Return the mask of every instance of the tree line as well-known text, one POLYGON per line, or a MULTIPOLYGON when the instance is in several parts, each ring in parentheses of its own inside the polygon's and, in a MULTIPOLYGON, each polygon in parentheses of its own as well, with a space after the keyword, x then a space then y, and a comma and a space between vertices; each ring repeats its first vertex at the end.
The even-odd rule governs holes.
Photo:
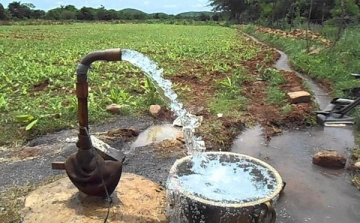
POLYGON ((308 22, 318 24, 323 24, 327 21, 333 21, 337 26, 341 23, 358 23, 360 16, 360 0, 209 0, 209 4, 212 8, 213 12, 206 13, 170 15, 163 13, 158 13, 148 14, 135 9, 127 9, 121 10, 107 9, 103 6, 97 8, 87 7, 83 7, 79 9, 72 5, 61 6, 47 11, 37 9, 32 3, 23 3, 15 1, 8 4, 6 9, 0 2, 0 20, 13 20, 36 19, 59 20, 84 20, 88 21, 103 20, 136 20, 159 19, 167 20, 168 19, 182 19, 187 18, 204 21, 212 20, 216 21, 229 20, 241 23, 254 22, 259 22, 263 25, 284 24, 292 24, 297 21, 301 23, 308 22))
POLYGON ((173 18, 177 19, 190 18, 203 21, 212 20, 218 21, 224 19, 224 16, 220 13, 206 13, 204 12, 192 15, 193 14, 186 14, 170 15, 163 13, 158 13, 148 14, 135 9, 127 9, 121 10, 107 9, 103 6, 99 7, 100 8, 84 7, 78 9, 73 5, 61 5, 61 6, 47 11, 36 9, 35 5, 31 3, 23 3, 15 1, 8 4, 6 9, 0 2, 0 20, 17 20, 36 19, 59 20, 84 20, 88 21, 103 20, 136 20, 159 19, 164 19, 164 20, 173 18))
POLYGON ((350 22, 359 22, 360 14, 360 0, 210 0, 210 6, 212 6, 215 11, 219 11, 226 12, 230 15, 230 19, 240 22, 249 22, 261 21, 268 24, 273 24, 277 22, 285 22, 291 24, 297 19, 302 19, 302 20, 317 24, 322 24, 326 21, 333 20, 341 21, 350 22))

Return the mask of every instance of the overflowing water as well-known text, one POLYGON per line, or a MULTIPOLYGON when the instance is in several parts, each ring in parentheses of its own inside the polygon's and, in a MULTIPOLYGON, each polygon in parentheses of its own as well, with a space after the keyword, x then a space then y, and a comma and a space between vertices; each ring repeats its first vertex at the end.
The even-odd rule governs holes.
POLYGON ((136 51, 128 49, 124 49, 122 52, 122 60, 127 61, 140 68, 145 74, 154 84, 157 90, 160 95, 170 107, 171 111, 173 111, 180 121, 184 135, 185 142, 188 154, 193 154, 197 152, 201 152, 205 151, 205 147, 204 142, 201 138, 194 135, 195 129, 201 125, 201 117, 190 114, 187 110, 183 108, 183 104, 179 102, 177 98, 177 94, 173 90, 171 81, 164 79, 163 74, 163 69, 158 69, 157 64, 148 57, 136 51))
POLYGON ((197 156, 189 156, 177 161, 171 169, 167 182, 167 215, 171 223, 196 222, 202 223, 207 222, 264 222, 259 219, 260 213, 267 213, 261 202, 269 201, 275 204, 278 198, 282 183, 280 178, 276 177, 276 173, 265 164, 247 156, 232 153, 220 152, 210 152, 197 156))
POLYGON ((247 158, 241 157, 234 157, 227 154, 220 155, 194 156, 187 162, 181 164, 178 168, 177 176, 170 178, 174 181, 169 183, 169 187, 180 188, 187 191, 188 193, 209 201, 225 203, 245 203, 254 201, 268 197, 276 191, 277 180, 273 173, 267 168, 261 165, 256 164, 247 158))

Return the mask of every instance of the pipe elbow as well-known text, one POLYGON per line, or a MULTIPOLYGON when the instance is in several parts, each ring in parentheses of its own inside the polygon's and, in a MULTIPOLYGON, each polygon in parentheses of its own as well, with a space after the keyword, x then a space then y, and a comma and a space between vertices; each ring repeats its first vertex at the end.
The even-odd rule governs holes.
POLYGON ((86 75, 89 69, 91 64, 96 61, 102 60, 107 61, 121 61, 121 49, 117 49, 119 48, 115 49, 110 49, 99 51, 95 51, 91 53, 90 53, 83 58, 78 65, 77 70, 77 75, 86 75))

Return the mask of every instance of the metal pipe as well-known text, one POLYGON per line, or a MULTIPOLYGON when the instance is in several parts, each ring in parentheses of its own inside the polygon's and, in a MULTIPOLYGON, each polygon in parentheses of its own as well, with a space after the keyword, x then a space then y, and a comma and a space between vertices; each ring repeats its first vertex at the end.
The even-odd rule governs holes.
POLYGON ((88 87, 87 74, 90 67, 93 62, 101 60, 108 61, 121 61, 121 49, 109 49, 107 50, 93 52, 85 56, 80 62, 77 67, 76 74, 77 72, 76 92, 78 100, 78 113, 79 129, 78 140, 76 144, 78 150, 75 154, 70 155, 63 166, 58 164, 54 167, 64 167, 68 176, 73 183, 79 190, 88 195, 99 196, 105 196, 112 193, 115 189, 120 179, 122 171, 122 164, 124 160, 121 161, 105 160, 93 151, 88 126, 88 87))
POLYGON ((83 58, 78 65, 76 70, 77 76, 76 90, 78 101, 78 108, 79 128, 80 126, 78 138, 77 147, 83 149, 90 149, 90 143, 85 130, 88 130, 88 89, 87 74, 90 67, 93 62, 102 60, 107 61, 121 61, 121 49, 106 49, 108 50, 96 51, 90 53, 83 58))

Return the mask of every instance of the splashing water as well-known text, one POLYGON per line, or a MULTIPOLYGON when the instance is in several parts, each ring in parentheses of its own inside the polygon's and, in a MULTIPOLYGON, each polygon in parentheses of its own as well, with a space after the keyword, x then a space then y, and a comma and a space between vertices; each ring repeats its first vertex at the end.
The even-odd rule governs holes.
POLYGON ((177 95, 172 89, 172 85, 171 81, 164 79, 163 74, 163 69, 158 69, 157 64, 148 57, 136 51, 128 49, 122 49, 122 60, 127 61, 136 66, 140 68, 145 74, 154 84, 157 90, 160 95, 170 107, 171 111, 173 111, 180 121, 184 135, 185 142, 188 154, 192 154, 199 153, 205 151, 205 147, 204 142, 201 138, 194 135, 195 129, 201 125, 201 117, 190 114, 187 110, 183 108, 183 104, 177 100, 177 95))
POLYGON ((211 222, 252 222, 259 217, 259 213, 265 211, 264 207, 257 202, 263 199, 269 199, 275 204, 278 198, 279 183, 273 171, 254 160, 250 159, 245 156, 230 154, 212 152, 214 153, 205 153, 201 156, 190 156, 178 162, 175 168, 170 171, 170 175, 167 181, 167 195, 168 205, 166 211, 170 223, 211 222))
POLYGON ((230 163, 231 157, 226 155, 220 156, 212 156, 207 155, 203 156, 193 156, 189 162, 184 163, 179 167, 175 177, 171 178, 174 182, 169 182, 170 189, 176 185, 190 193, 206 200, 224 203, 244 203, 258 200, 267 197, 276 191, 276 179, 269 169, 248 160, 242 157, 237 158, 230 163), (230 161, 224 161, 225 158, 230 161))

